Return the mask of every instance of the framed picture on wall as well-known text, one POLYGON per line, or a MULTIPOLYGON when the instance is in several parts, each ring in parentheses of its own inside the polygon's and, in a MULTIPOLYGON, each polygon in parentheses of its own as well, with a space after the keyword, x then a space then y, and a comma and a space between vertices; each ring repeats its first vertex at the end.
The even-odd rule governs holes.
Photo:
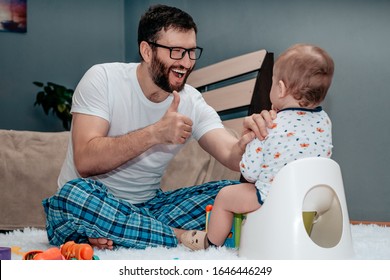
POLYGON ((8 32, 12 32, 23 33, 27 32, 27 0, 0 0, 0 31, 8 32))

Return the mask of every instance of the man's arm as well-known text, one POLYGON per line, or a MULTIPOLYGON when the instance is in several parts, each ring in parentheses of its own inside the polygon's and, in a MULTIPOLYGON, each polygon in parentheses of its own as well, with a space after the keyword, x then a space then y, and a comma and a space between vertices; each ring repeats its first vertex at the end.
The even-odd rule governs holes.
POLYGON ((153 130, 151 126, 117 137, 107 137, 107 133, 109 128, 109 124, 106 120, 96 116, 81 114, 74 114, 72 126, 72 139, 75 165, 77 170, 82 177, 87 177, 108 172, 120 166, 124 163, 136 157, 157 143, 156 139, 153 136, 153 130))
POLYGON ((200 138, 199 143, 202 148, 214 157, 225 166, 235 171, 240 171, 239 164, 247 144, 256 137, 263 140, 268 134, 267 127, 272 129, 273 121, 276 117, 276 112, 272 110, 268 111, 264 110, 259 114, 254 114, 245 118, 243 124, 243 131, 240 140, 236 138, 224 128, 215 129, 208 132, 200 138))
POLYGON ((180 100, 179 94, 175 92, 173 102, 162 118, 157 122, 146 127, 120 136, 112 137, 108 137, 109 123, 105 119, 95 116, 77 113, 73 114, 72 133, 72 137, 75 166, 79 174, 83 177, 88 177, 109 172, 117 168, 128 161, 135 158, 156 144, 183 144, 191 134, 192 130, 192 121, 187 117, 178 113, 177 110, 180 100))
POLYGON ((218 128, 210 131, 205 134, 200 138, 199 143, 202 148, 224 165, 232 170, 236 171, 240 171, 239 167, 239 163, 242 155, 245 149, 246 144, 254 138, 254 134, 247 134, 239 139, 235 137, 224 128, 218 128))

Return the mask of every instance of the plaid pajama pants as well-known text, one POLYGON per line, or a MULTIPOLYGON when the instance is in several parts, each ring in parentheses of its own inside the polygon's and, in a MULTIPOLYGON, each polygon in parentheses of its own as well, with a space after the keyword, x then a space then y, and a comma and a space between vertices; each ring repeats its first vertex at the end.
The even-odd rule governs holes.
POLYGON ((141 249, 158 246, 177 247, 178 241, 172 228, 204 230, 205 226, 205 206, 213 203, 218 191, 225 186, 240 183, 236 181, 225 180, 211 182, 196 186, 165 192, 158 190, 156 196, 145 203, 137 204, 131 204, 126 201, 117 198, 110 194, 105 186, 100 182, 88 179, 76 179, 67 183, 53 196, 42 201, 47 218, 45 223, 50 244, 59 246, 70 240, 78 242, 88 242, 88 238, 107 238, 113 241, 116 246, 141 249))

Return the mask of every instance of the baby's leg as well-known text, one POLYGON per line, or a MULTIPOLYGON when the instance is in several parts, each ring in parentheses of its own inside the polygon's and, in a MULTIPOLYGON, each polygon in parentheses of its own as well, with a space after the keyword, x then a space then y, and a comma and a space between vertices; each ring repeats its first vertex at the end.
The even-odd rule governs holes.
POLYGON ((222 246, 231 229, 234 213, 246 213, 254 211, 260 208, 260 204, 258 201, 256 187, 252 184, 246 183, 236 185, 228 186, 220 190, 215 200, 210 218, 208 230, 208 238, 210 242, 218 246, 222 246))

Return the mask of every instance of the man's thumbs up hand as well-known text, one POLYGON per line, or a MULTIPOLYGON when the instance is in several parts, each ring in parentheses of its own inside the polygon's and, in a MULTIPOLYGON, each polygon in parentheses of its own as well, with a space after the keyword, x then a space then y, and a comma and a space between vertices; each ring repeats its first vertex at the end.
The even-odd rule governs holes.
POLYGON ((178 109, 180 101, 180 96, 178 92, 177 91, 173 91, 172 96, 173 94, 173 99, 171 104, 167 112, 178 112, 178 109))
POLYGON ((157 127, 157 132, 160 138, 161 143, 170 144, 183 144, 191 136, 193 123, 191 119, 184 115, 179 113, 178 110, 180 102, 180 95, 177 91, 173 91, 173 99, 171 104, 164 115, 159 122, 156 123, 157 127))

